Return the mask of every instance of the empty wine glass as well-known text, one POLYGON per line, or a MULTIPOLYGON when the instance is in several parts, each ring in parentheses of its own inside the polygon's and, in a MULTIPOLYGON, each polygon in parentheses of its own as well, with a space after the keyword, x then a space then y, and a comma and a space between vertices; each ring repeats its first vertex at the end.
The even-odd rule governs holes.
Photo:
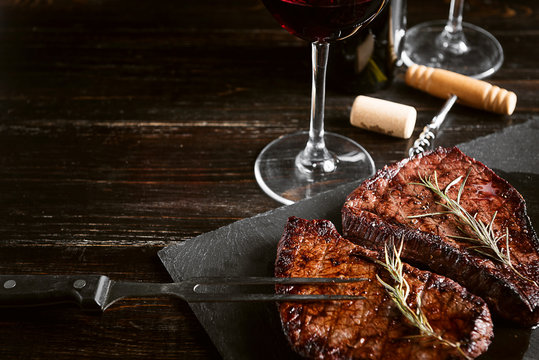
POLYGON ((476 78, 483 78, 489 76, 499 69, 503 61, 503 51, 501 45, 490 33, 479 27, 462 21, 464 0, 451 0, 448 20, 432 21, 419 24, 409 29, 406 33, 402 56, 403 63, 408 66, 416 64, 445 69, 476 78))
POLYGON ((371 21, 384 7, 386 0, 263 0, 266 7, 284 28, 291 33, 311 43, 312 57, 312 84, 310 126, 309 130, 282 136, 268 144, 259 155, 255 163, 255 176, 259 185, 269 196, 285 204, 289 204, 335 187, 341 184, 365 178, 372 175, 375 169, 373 160, 366 150, 354 141, 344 136, 324 131, 325 80, 329 46, 331 42, 349 37, 371 21))

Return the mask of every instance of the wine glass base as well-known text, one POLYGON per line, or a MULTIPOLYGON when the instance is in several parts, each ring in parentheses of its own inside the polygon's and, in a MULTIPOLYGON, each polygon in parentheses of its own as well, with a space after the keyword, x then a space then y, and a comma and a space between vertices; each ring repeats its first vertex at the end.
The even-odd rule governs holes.
POLYGON ((440 36, 448 20, 439 20, 419 24, 411 28, 406 32, 402 57, 403 62, 407 67, 416 64, 445 69, 476 78, 484 78, 496 72, 503 63, 503 50, 498 41, 489 33, 480 27, 467 23, 462 23, 465 40, 459 48, 443 46, 440 36))
POLYGON ((305 131, 282 136, 273 141, 265 147, 259 155, 255 163, 255 176, 258 183, 264 192, 274 199, 284 204, 291 204, 302 199, 311 197, 315 195, 332 189, 342 184, 367 178, 373 175, 375 171, 374 161, 366 150, 360 145, 354 141, 338 134, 326 132, 324 138, 327 147, 336 160, 336 165, 332 172, 310 173, 300 170, 296 165, 296 159, 299 153, 304 149, 309 137, 309 133, 305 131))

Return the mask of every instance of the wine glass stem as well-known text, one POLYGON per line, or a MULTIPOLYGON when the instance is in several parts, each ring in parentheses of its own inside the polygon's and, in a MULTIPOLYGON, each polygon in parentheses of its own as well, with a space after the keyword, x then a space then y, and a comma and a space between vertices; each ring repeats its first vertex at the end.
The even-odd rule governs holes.
POLYGON ((312 82, 311 109, 309 138, 305 148, 296 158, 296 164, 299 170, 306 174, 320 174, 333 171, 336 165, 336 160, 326 147, 324 139, 324 113, 325 101, 326 71, 328 59, 329 43, 316 41, 311 44, 312 56, 312 82))
POLYGON ((462 30, 462 19, 464 0, 452 0, 450 6, 449 16, 447 26, 447 30, 452 33, 461 32, 462 30))
POLYGON ((439 46, 441 46, 453 54, 457 55, 465 53, 469 50, 463 30, 462 25, 462 20, 464 0, 451 0, 449 15, 447 23, 444 29, 437 40, 439 46))

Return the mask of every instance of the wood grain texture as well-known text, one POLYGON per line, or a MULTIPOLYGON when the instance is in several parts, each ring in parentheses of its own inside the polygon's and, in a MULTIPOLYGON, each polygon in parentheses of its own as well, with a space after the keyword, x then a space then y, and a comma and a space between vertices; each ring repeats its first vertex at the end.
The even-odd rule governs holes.
MULTIPOLYGON (((0 272, 25 274, 102 273, 119 280, 170 281, 155 253, 167 244, 184 240, 279 206, 259 189, 252 172, 257 153, 275 137, 308 127, 310 70, 307 45, 281 29, 258 0, 220 1, 132 1, 122 0, 82 1, 64 0, 36 1, 0 0, 0 272)), ((0 359, 105 359, 110 358, 195 359, 220 358, 188 306, 176 300, 150 298, 120 301, 102 315, 84 314, 73 308, 0 310, 0 359)), ((506 53, 504 67, 490 79, 496 85, 516 92, 520 101, 512 117, 495 115, 457 105, 451 110, 438 141, 444 147, 486 135, 539 116, 538 87, 539 6, 536 1, 466 1, 465 20, 485 27, 499 39, 506 53)), ((370 151, 378 167, 402 159, 413 140, 444 102, 405 86, 398 78, 390 87, 370 95, 415 106, 419 113, 412 140, 397 139, 349 126, 349 114, 353 99, 362 91, 328 88, 326 112, 327 130, 350 136, 370 151)), ((436 0, 420 6, 410 1, 409 23, 447 17, 448 1, 436 0)))

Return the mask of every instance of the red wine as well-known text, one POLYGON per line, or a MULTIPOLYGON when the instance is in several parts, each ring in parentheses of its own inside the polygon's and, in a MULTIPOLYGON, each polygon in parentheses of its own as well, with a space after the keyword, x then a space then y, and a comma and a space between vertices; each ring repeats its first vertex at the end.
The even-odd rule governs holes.
POLYGON ((367 23, 375 17, 382 9, 387 0, 263 0, 266 7, 279 22, 281 26, 291 33, 307 41, 319 41, 328 42, 345 38, 353 34, 363 25, 367 23))

